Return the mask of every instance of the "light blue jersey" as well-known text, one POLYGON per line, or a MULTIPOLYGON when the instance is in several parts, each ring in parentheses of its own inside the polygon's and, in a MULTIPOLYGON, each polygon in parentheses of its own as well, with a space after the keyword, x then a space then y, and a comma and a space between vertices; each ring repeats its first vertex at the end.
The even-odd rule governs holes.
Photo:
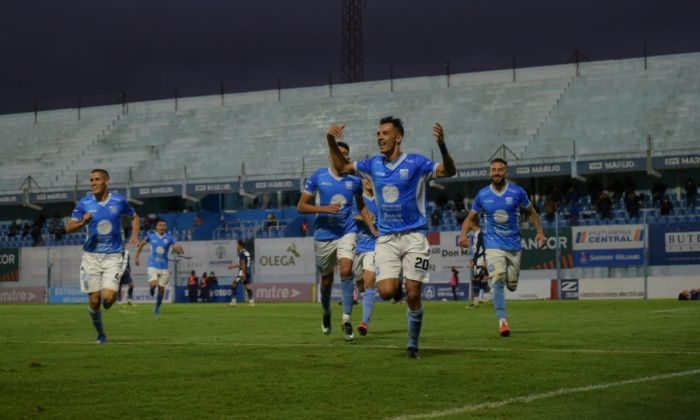
POLYGON ((154 231, 150 231, 146 236, 145 241, 151 244, 151 251, 148 262, 148 267, 164 270, 168 270, 168 257, 170 249, 175 242, 174 238, 167 232, 162 236, 154 231))
POLYGON ((427 233, 428 229, 426 205, 427 201, 427 182, 434 177, 439 164, 423 156, 414 154, 403 154, 394 162, 387 162, 384 156, 378 155, 366 160, 356 161, 354 165, 357 174, 370 178, 377 202, 378 218, 377 225, 381 235, 414 231, 427 233))
MULTIPOLYGON (((376 238, 371 232, 364 220, 359 220, 357 223, 358 227, 357 246, 357 253, 360 254, 367 252, 372 252, 375 250, 376 238)), ((368 197, 363 194, 363 201, 367 209, 373 216, 376 221, 377 209, 374 197, 368 197)))
POLYGON ((307 180, 305 184, 304 192, 315 196, 318 192, 320 206, 325 206, 338 203, 341 207, 338 214, 324 213, 318 213, 315 220, 315 231, 314 236, 316 241, 329 241, 338 239, 349 233, 357 233, 356 223, 353 217, 353 202, 355 196, 362 194, 362 185, 359 177, 351 175, 336 177, 329 168, 323 168, 314 172, 307 180))
POLYGON ((484 233, 484 241, 486 249, 496 249, 512 251, 519 251, 521 247, 521 238, 519 224, 520 208, 528 208, 531 204, 526 192, 519 186, 506 182, 506 188, 499 193, 494 191, 492 185, 487 186, 479 191, 472 207, 473 211, 485 214, 484 233))
POLYGON ((83 217, 86 213, 92 213, 92 218, 87 226, 87 239, 83 246, 84 251, 95 253, 120 253, 123 249, 123 244, 121 222, 122 215, 133 217, 136 213, 123 195, 116 193, 109 193, 104 202, 97 202, 93 194, 84 197, 78 202, 71 215, 71 219, 81 221, 83 217))

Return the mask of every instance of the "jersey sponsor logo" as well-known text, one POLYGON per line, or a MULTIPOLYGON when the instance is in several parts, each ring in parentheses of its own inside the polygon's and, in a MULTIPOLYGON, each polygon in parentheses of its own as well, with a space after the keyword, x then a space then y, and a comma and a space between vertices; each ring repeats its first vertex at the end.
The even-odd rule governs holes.
POLYGON ((504 224, 508 222, 509 216, 506 210, 498 210, 496 211, 495 211, 493 216, 495 221, 498 223, 500 223, 504 224))
POLYGON ((97 232, 102 235, 107 235, 111 233, 113 229, 112 224, 109 220, 102 220, 98 222, 97 227, 97 232))
POLYGON ((383 187, 382 192, 382 196, 385 202, 390 204, 395 202, 398 200, 399 196, 399 191, 397 187, 393 185, 387 185, 383 187))
POLYGON ((347 203, 346 197, 341 194, 335 194, 331 199, 331 204, 338 204, 342 209, 347 203))
POLYGON ((409 174, 409 170, 405 168, 404 169, 400 169, 399 174, 400 174, 400 178, 404 179, 408 178, 409 174))
POLYGON ((506 205, 512 205, 513 203, 513 197, 505 197, 505 201, 506 205))

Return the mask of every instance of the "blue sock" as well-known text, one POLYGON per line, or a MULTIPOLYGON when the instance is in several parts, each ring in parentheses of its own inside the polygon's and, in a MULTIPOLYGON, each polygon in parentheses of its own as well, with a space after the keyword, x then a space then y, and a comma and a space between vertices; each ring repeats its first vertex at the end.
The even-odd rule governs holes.
POLYGON ((413 311, 407 308, 408 330, 408 347, 418 348, 418 341, 422 324, 423 314, 423 307, 422 307, 416 311, 413 311))
POLYGON ((499 320, 502 319, 507 318, 506 313, 505 291, 504 289, 505 283, 502 281, 495 281, 492 286, 493 290, 493 302, 496 313, 499 320))
POLYGON ((131 300, 132 300, 133 296, 133 288, 129 288, 128 291, 128 299, 131 300))
POLYGON ((321 302, 324 313, 331 313, 330 306, 332 287, 325 287, 321 284, 321 302))
POLYGON ((100 310, 94 310, 91 308, 89 308, 89 313, 92 320, 93 325, 98 333, 99 334, 104 335, 103 325, 102 320, 102 315, 100 310))
POLYGON ((363 308, 363 316, 362 321, 369 324, 371 318, 375 303, 376 292, 376 288, 366 288, 363 296, 363 300, 362 304, 363 308))
POLYGON ((164 293, 158 293, 158 295, 156 299, 156 308, 159 308, 161 306, 163 299, 163 297, 164 293))
POLYGON ((352 314, 353 306, 353 297, 355 288, 355 284, 352 277, 345 279, 341 279, 342 299, 343 309, 343 313, 348 315, 352 314))

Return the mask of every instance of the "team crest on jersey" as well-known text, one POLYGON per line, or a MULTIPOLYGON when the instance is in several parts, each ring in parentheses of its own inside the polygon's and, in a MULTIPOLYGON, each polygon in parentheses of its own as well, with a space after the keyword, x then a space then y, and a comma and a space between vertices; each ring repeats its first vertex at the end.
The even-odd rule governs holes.
POLYGON ((345 181, 345 188, 348 189, 352 190, 353 188, 353 182, 351 181, 345 181))
POLYGON ((110 213, 113 214, 118 214, 119 210, 120 209, 116 206, 112 206, 108 207, 110 208, 110 213))
POLYGON ((513 197, 505 197, 505 201, 506 205, 512 205, 513 203, 513 197))
POLYGON ((409 174, 409 169, 405 168, 404 169, 400 169, 399 174, 400 174, 400 178, 404 179, 408 178, 409 174))

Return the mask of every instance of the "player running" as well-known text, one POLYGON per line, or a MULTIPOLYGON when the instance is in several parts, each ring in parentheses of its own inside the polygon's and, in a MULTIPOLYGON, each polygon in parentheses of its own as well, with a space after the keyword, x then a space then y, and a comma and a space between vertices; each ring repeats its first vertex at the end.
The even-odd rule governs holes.
POLYGON ((453 160, 447 150, 444 140, 444 130, 440 124, 434 124, 432 131, 443 158, 443 163, 438 163, 420 155, 403 153, 400 148, 405 133, 401 119, 390 116, 380 120, 377 138, 380 154, 369 159, 348 163, 335 139, 342 139, 345 125, 332 125, 328 131, 327 138, 335 170, 343 174, 357 174, 370 179, 377 203, 378 220, 377 225, 380 235, 376 242, 375 258, 378 292, 383 299, 392 298, 400 286, 400 273, 404 275, 407 301, 408 335, 407 355, 411 358, 419 358, 418 342, 423 316, 423 307, 421 301, 422 284, 429 281, 430 252, 427 237, 428 226, 426 214, 427 184, 431 178, 453 176, 456 172, 453 160))
POLYGON ((362 321, 357 328, 358 332, 363 336, 367 335, 370 321, 373 312, 376 294, 375 279, 376 279, 375 268, 375 251, 376 239, 379 235, 374 222, 376 219, 377 209, 374 194, 369 179, 362 178, 363 190, 362 199, 368 212, 372 215, 373 222, 368 225, 360 215, 356 216, 358 226, 357 243, 357 253, 353 265, 353 270, 358 287, 363 293, 362 305, 363 311, 362 321))
POLYGON ((158 292, 154 309, 154 315, 159 315, 161 306, 165 292, 165 287, 170 283, 170 277, 168 267, 168 256, 171 250, 178 254, 182 254, 183 250, 182 246, 176 243, 175 240, 167 230, 167 225, 164 220, 157 221, 155 231, 148 232, 145 238, 139 243, 135 259, 135 265, 140 266, 140 255, 146 244, 150 243, 151 249, 148 261, 148 273, 150 294, 153 298, 157 286, 158 292))
POLYGON ((90 185, 92 194, 82 198, 75 207, 66 228, 67 233, 75 232, 82 228, 87 227, 87 238, 84 244, 80 270, 80 290, 89 294, 89 312, 93 325, 98 333, 97 344, 104 344, 107 338, 104 331, 100 306, 109 309, 115 301, 122 271, 122 255, 123 245, 121 223, 122 214, 131 217, 132 228, 129 243, 134 247, 138 242, 140 221, 134 210, 123 195, 109 192, 109 173, 103 169, 93 169, 90 173, 90 185))
POLYGON ((490 167, 491 184, 480 190, 476 197, 471 210, 463 223, 460 236, 460 246, 469 248, 467 233, 471 231, 479 213, 485 213, 484 239, 486 251, 486 260, 489 275, 492 281, 494 307, 499 323, 499 332, 502 337, 507 337, 510 333, 507 317, 504 286, 513 293, 517 288, 520 270, 521 246, 521 238, 519 226, 519 211, 523 209, 536 230, 536 239, 539 246, 544 247, 545 239, 539 216, 531 204, 526 192, 520 187, 507 181, 507 162, 499 158, 491 160, 490 167))

